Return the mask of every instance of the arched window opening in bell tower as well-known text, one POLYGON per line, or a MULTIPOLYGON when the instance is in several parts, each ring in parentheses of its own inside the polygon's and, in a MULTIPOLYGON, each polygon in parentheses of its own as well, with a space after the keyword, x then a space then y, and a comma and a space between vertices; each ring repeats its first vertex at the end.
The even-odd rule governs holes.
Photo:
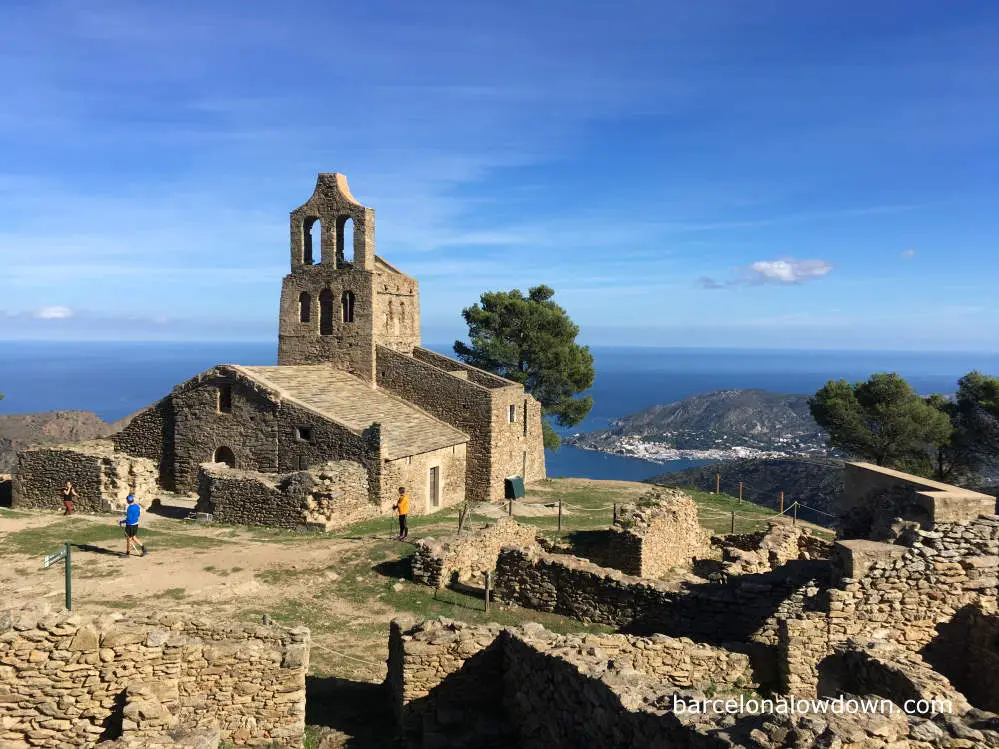
POLYGON ((333 321, 334 301, 332 292, 328 289, 324 289, 319 296, 320 320, 320 335, 332 335, 333 331, 333 321))
POLYGON ((317 263, 317 258, 321 258, 322 248, 322 229, 320 219, 315 218, 305 220, 304 229, 304 241, 303 264, 310 265, 317 263))
POLYGON ((300 322, 305 323, 311 322, 311 306, 312 302, 310 294, 307 292, 301 292, 299 299, 299 314, 300 322))
POLYGON ((354 259, 354 226, 351 217, 343 217, 338 220, 337 243, 337 255, 338 261, 349 263, 353 263, 354 259))
POLYGON ((353 292, 347 291, 342 294, 341 302, 342 314, 342 321, 346 323, 352 323, 354 320, 354 306, 355 298, 353 292))

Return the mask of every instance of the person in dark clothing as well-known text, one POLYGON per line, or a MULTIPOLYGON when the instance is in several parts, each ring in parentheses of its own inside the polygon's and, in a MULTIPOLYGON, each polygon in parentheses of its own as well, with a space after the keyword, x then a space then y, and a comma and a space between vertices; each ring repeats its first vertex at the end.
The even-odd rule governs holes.
POLYGON ((410 501, 405 489, 402 485, 399 489, 399 498, 394 507, 398 512, 399 516, 399 533, 398 540, 406 540, 408 536, 408 525, 407 521, 408 517, 410 501))
POLYGON ((74 502, 78 498, 78 494, 70 481, 66 481, 62 490, 64 507, 64 515, 73 514, 75 509, 74 502))
POLYGON ((131 553, 133 545, 137 545, 142 551, 142 556, 146 556, 146 548, 137 536, 141 511, 140 507, 135 500, 134 495, 129 494, 127 498, 127 504, 125 517, 118 521, 119 525, 123 526, 125 530, 126 540, 126 552, 120 556, 124 557, 128 557, 131 553))

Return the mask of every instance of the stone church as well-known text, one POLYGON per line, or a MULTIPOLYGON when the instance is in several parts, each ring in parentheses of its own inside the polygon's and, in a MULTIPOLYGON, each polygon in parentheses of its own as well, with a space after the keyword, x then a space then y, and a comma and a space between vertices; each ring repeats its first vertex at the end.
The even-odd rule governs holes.
POLYGON ((150 465, 162 490, 198 493, 202 507, 234 522, 269 522, 292 526, 302 505, 304 514, 362 518, 390 512, 400 486, 407 486, 414 514, 427 513, 466 500, 502 500, 506 478, 520 476, 529 482, 545 477, 540 405, 521 385, 421 347, 419 283, 375 254, 375 212, 353 198, 343 174, 321 173, 311 198, 290 215, 290 272, 282 282, 277 366, 220 365, 175 387, 170 394, 137 414, 122 431, 103 441, 22 452, 14 490, 16 504, 58 507, 60 481, 74 478, 82 495, 122 495, 150 465))

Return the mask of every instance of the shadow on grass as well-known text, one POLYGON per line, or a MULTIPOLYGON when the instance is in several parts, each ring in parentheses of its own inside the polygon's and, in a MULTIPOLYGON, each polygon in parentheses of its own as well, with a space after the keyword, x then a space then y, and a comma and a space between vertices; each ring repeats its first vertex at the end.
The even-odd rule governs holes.
POLYGON ((335 730, 350 737, 341 745, 351 749, 382 749, 396 746, 396 724, 391 712, 388 689, 382 684, 354 681, 330 676, 306 676, 306 723, 318 737, 335 730))

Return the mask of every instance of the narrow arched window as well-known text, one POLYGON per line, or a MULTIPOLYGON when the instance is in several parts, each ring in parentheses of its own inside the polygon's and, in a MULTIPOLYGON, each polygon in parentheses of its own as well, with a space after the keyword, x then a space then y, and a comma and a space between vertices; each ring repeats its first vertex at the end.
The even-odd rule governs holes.
POLYGON ((229 447, 221 446, 215 450, 213 457, 213 462, 218 463, 222 463, 231 468, 236 468, 236 460, 233 452, 229 447))
POLYGON ((319 296, 320 324, 320 335, 331 335, 333 332, 333 320, 334 302, 332 292, 328 289, 324 289, 319 296))
POLYGON ((344 217, 338 220, 337 229, 337 252, 338 260, 348 263, 352 263, 354 259, 354 228, 352 219, 349 217, 344 217))
POLYGON ((304 226, 304 232, 303 263, 307 265, 315 264, 317 258, 321 257, 322 247, 322 228, 320 219, 316 218, 306 219, 304 226))
POLYGON ((299 299, 299 312, 300 322, 305 323, 309 323, 311 320, 311 306, 312 302, 310 294, 307 292, 301 292, 299 299))
POLYGON ((343 323, 352 323, 354 319, 354 306, 355 298, 353 292, 347 291, 342 294, 341 300, 342 316, 343 323))

